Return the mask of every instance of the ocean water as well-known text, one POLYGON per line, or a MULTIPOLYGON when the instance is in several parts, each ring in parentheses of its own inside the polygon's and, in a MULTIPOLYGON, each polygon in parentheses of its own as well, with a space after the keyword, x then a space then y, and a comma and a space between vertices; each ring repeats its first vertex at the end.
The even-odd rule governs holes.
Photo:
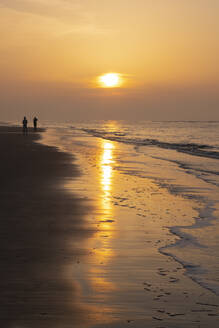
MULTIPOLYGON (((110 314, 106 322, 120 318, 122 312, 129 314, 138 319, 145 318, 145 303, 145 287, 155 284, 154 291, 162 286, 161 291, 169 286, 164 296, 169 298, 168 304, 170 308, 168 313, 179 311, 171 294, 182 291, 177 303, 182 304, 187 296, 191 292, 189 312, 193 308, 192 316, 197 314, 196 304, 208 304, 210 300, 219 306, 219 152, 219 122, 141 122, 129 123, 124 121, 76 122, 63 123, 45 122, 41 124, 47 128, 40 142, 57 147, 61 151, 72 153, 81 173, 80 177, 71 181, 65 181, 65 187, 74 193, 88 200, 92 200, 96 207, 88 220, 96 233, 93 239, 86 242, 85 248, 92 251, 92 257, 85 262, 76 275, 81 287, 83 301, 98 307, 102 304, 101 311, 110 314), (170 269, 169 263, 176 268, 170 269)), ((157 309, 157 300, 161 301, 159 296, 151 299, 151 303, 157 309)), ((164 299, 161 310, 167 306, 164 299)), ((196 318, 189 317, 188 322, 196 318)), ((100 319, 99 325, 105 321, 100 319)))

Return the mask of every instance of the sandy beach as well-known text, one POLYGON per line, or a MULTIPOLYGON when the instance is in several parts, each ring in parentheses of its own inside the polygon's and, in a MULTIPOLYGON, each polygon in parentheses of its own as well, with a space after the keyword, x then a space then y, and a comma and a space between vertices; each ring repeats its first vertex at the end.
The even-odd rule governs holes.
POLYGON ((40 135, 30 131, 27 137, 23 136, 20 128, 1 127, 0 132, 1 164, 1 192, 0 203, 1 213, 0 228, 1 270, 0 276, 1 302, 0 317, 1 327, 71 327, 78 323, 83 324, 87 319, 89 314, 87 309, 79 304, 77 283, 73 277, 69 277, 65 270, 70 264, 79 261, 84 255, 84 251, 79 248, 69 247, 69 241, 83 240, 92 235, 84 219, 84 215, 88 209, 83 201, 65 191, 63 187, 66 178, 78 176, 79 172, 72 162, 72 156, 58 152, 53 148, 34 143, 40 135))
MULTIPOLYGON (((133 169, 131 160, 122 173, 120 168, 116 169, 116 159, 123 150, 109 141, 99 141, 99 147, 97 151, 90 146, 85 152, 86 139, 75 138, 71 152, 65 147, 61 147, 53 130, 37 133, 30 131, 28 136, 23 136, 19 128, 11 127, 1 127, 0 131, 1 163, 1 219, 0 223, 1 299, 0 321, 3 328, 73 328, 124 328, 128 327, 181 328, 218 327, 219 307, 219 298, 217 294, 206 288, 191 277, 184 263, 177 260, 183 248, 179 241, 179 236, 173 228, 180 225, 191 226, 199 214, 196 208, 197 202, 170 192, 165 186, 162 188, 148 177, 139 179, 140 171, 128 176, 133 169), (175 259, 170 245, 175 245, 175 259)), ((191 257, 197 255, 197 246, 194 241, 191 250, 191 257)))

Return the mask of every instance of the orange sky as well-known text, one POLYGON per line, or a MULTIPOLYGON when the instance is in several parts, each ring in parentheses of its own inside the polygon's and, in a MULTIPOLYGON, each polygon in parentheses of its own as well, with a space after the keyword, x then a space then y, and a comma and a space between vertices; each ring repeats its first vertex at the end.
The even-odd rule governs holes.
POLYGON ((2 119, 18 119, 24 114, 37 114, 46 119, 52 116, 60 120, 83 119, 83 115, 97 119, 127 118, 132 119, 132 112, 135 107, 141 119, 219 119, 219 99, 218 95, 219 85, 219 0, 213 0, 73 0, 1 0, 0 5, 1 38, 0 47, 0 103, 2 110, 2 119), (94 83, 97 76, 109 72, 118 72, 123 76, 125 83, 120 88, 107 90, 94 83))

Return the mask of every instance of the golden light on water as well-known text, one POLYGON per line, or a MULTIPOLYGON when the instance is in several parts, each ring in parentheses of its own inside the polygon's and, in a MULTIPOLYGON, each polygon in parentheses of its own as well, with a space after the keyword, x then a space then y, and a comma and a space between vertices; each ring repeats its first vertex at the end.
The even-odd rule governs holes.
POLYGON ((98 81, 101 87, 106 88, 111 88, 120 87, 122 83, 122 79, 120 74, 118 73, 108 73, 101 76, 99 76, 98 81))
POLYGON ((101 213, 98 223, 98 230, 93 239, 93 245, 95 245, 94 256, 97 266, 93 266, 91 270, 91 280, 92 286, 96 291, 96 293, 103 292, 107 295, 107 293, 115 289, 114 283, 107 278, 106 270, 107 266, 112 258, 114 254, 112 248, 112 242, 114 233, 113 228, 113 210, 111 202, 113 183, 113 169, 114 157, 113 155, 114 145, 112 142, 104 140, 100 140, 100 156, 97 157, 97 163, 100 170, 99 173, 100 195, 99 196, 99 213, 101 213))
POLYGON ((101 147, 102 151, 99 164, 100 164, 100 183, 102 191, 100 199, 100 207, 102 210, 103 216, 99 223, 100 233, 101 237, 103 230, 107 236, 107 238, 101 238, 103 247, 100 251, 101 252, 103 251, 105 255, 108 254, 106 258, 112 256, 111 252, 111 248, 110 241, 112 238, 112 223, 113 215, 112 202, 113 174, 113 169, 114 159, 113 157, 114 145, 111 141, 101 140, 101 147))
POLYGON ((101 180, 102 190, 106 192, 106 191, 110 191, 111 187, 112 171, 112 165, 111 167, 112 161, 112 156, 113 144, 109 142, 105 142, 105 140, 103 146, 103 151, 101 163, 102 176, 101 180))
POLYGON ((111 182, 112 168, 108 166, 106 166, 102 168, 103 177, 102 178, 102 189, 105 191, 111 190, 110 189, 111 182))

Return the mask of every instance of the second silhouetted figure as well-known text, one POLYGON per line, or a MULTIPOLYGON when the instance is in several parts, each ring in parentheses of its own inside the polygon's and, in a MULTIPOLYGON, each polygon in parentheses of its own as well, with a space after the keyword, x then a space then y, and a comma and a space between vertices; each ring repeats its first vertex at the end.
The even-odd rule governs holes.
POLYGON ((34 127, 34 131, 37 131, 37 121, 38 121, 37 117, 34 117, 33 122, 34 127))

